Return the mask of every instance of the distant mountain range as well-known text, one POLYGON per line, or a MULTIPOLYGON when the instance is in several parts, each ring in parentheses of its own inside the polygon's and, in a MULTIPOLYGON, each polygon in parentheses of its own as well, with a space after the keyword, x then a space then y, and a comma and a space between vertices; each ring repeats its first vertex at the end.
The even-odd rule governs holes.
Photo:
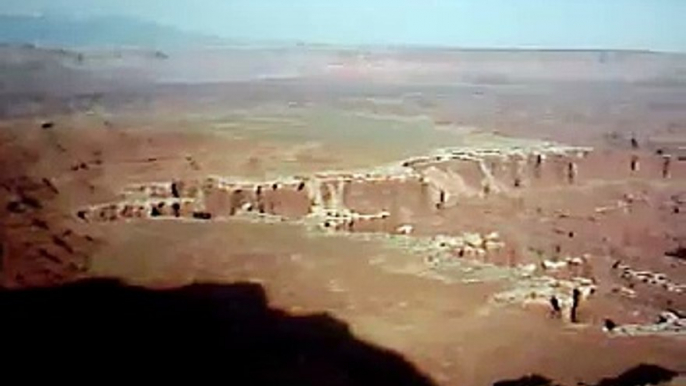
POLYGON ((67 16, 45 15, 36 16, 22 15, 0 15, 0 43, 7 44, 29 44, 38 46, 75 48, 88 47, 130 47, 153 48, 168 48, 219 44, 226 43, 223 39, 198 33, 184 31, 171 27, 160 25, 155 23, 122 16, 106 16, 87 18, 75 18, 67 16))

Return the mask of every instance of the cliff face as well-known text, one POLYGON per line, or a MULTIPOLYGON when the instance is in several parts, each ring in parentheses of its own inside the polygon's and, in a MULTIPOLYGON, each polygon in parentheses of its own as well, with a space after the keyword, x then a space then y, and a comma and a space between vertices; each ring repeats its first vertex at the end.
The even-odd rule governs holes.
POLYGON ((601 181, 605 184, 626 181, 640 182, 680 180, 686 176, 686 163, 668 155, 623 151, 595 151, 591 149, 544 145, 539 147, 502 149, 457 149, 440 151, 433 155, 405 160, 385 169, 356 172, 342 172, 320 173, 305 177, 291 177, 270 181, 242 181, 230 178, 212 177, 201 180, 159 182, 128 187, 125 191, 126 199, 118 203, 100 205, 84 209, 82 216, 96 221, 130 217, 188 217, 203 211, 220 218, 250 213, 265 216, 277 216, 292 220, 301 220, 309 217, 331 222, 334 228, 344 225, 345 220, 384 220, 389 231, 413 216, 428 215, 449 207, 459 212, 460 208, 491 198, 509 200, 590 186, 601 181))

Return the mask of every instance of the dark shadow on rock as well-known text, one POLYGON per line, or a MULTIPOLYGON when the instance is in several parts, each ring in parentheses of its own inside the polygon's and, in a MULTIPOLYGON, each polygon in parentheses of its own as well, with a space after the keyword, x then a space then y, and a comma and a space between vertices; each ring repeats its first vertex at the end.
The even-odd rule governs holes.
POLYGON ((671 257, 683 260, 686 260, 686 247, 680 247, 682 246, 679 247, 674 249, 666 252, 665 255, 671 257))
POLYGON ((669 381, 677 376, 679 374, 673 371, 656 365, 646 364, 641 364, 624 372, 617 377, 605 378, 600 381, 596 386, 632 386, 655 385, 669 381))
POLYGON ((191 378, 195 381, 213 381, 234 385, 433 385, 430 380, 399 355, 356 339, 350 332, 347 325, 325 314, 293 316, 268 306, 264 288, 255 284, 209 285, 201 284, 170 290, 154 290, 127 286, 112 280, 88 280, 59 287, 18 290, 0 290, 0 325, 3 331, 2 348, 8 359, 2 364, 6 374, 20 364, 30 370, 25 376, 47 376, 54 382, 62 378, 69 379, 84 372, 99 374, 98 379, 125 377, 130 380, 153 376, 156 382, 191 378))
POLYGON ((532 375, 524 376, 518 379, 510 380, 499 381, 493 384, 493 386, 553 386, 552 380, 539 375, 534 374, 532 375))
MULTIPOLYGON (((640 364, 635 366, 615 377, 602 378, 597 384, 589 384, 583 383, 583 385, 590 386, 634 386, 657 385, 667 382, 678 376, 677 372, 656 365, 648 364, 640 364)), ((498 381, 492 386, 551 386, 558 385, 546 377, 535 375, 524 376, 518 379, 498 381)))

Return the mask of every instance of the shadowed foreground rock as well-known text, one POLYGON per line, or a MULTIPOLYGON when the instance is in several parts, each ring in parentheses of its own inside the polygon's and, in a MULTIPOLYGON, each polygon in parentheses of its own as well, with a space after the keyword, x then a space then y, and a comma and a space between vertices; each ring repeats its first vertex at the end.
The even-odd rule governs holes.
POLYGON ((129 380, 152 376, 157 381, 193 377, 193 381, 210 380, 227 384, 272 385, 433 385, 430 380, 399 355, 361 341, 352 336, 345 324, 327 315, 295 316, 268 307, 263 287, 253 284, 215 285, 193 285, 179 289, 158 291, 125 286, 115 281, 90 280, 60 287, 0 292, 1 324, 4 336, 2 346, 9 359, 4 365, 5 375, 20 375, 19 366, 37 371, 21 372, 24 378, 47 377, 54 381, 62 378, 69 379, 83 372, 97 372, 98 378, 123 377, 129 380))
MULTIPOLYGON (((671 380, 680 374, 676 372, 656 365, 646 364, 640 364, 626 371, 615 377, 610 377, 604 378, 592 386, 633 386, 656 385, 662 384, 671 380)), ((492 386, 556 386, 558 384, 548 378, 534 374, 511 380, 498 381, 492 386)), ((580 383, 580 385, 591 386, 591 384, 580 383)))
POLYGON ((641 364, 626 371, 616 377, 603 378, 596 386, 627 386, 654 385, 669 381, 676 377, 679 374, 669 369, 666 369, 656 365, 645 364, 641 364))
POLYGON ((499 381, 493 384, 493 386, 554 386, 553 382, 549 379, 539 375, 534 374, 532 375, 524 376, 520 378, 511 380, 507 380, 499 381))

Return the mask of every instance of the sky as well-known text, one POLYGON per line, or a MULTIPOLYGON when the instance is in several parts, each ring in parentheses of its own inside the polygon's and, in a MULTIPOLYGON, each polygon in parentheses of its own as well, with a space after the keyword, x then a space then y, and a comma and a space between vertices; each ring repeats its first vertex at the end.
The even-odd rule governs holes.
POLYGON ((354 45, 364 44, 381 45, 424 45, 474 48, 639 49, 686 52, 686 0, 0 0, 0 14, 56 12, 85 17, 105 14, 128 15, 180 28, 229 38, 268 41, 294 41, 354 45))

